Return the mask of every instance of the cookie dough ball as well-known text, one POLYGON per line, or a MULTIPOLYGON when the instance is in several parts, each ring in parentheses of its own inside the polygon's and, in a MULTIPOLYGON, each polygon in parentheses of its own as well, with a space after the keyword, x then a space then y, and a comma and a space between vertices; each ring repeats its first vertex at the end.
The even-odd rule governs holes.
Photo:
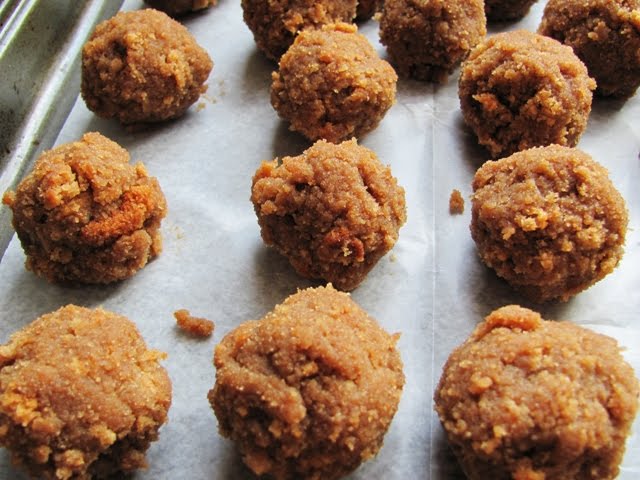
POLYGON ((358 33, 355 25, 342 23, 325 26, 321 29, 302 31, 289 49, 281 58, 278 71, 272 74, 271 103, 281 118, 290 122, 290 129, 299 132, 312 141, 324 139, 335 143, 365 134, 375 128, 395 101, 397 75, 391 66, 380 58, 366 37, 358 33))
POLYGON ((152 9, 122 12, 99 24, 82 50, 82 70, 81 93, 88 108, 101 117, 118 119, 122 124, 134 124, 156 122, 180 117, 206 90, 205 83, 213 66, 211 59, 205 50, 199 46, 186 28, 163 13, 152 9))
POLYGON ((462 66, 459 82, 459 97, 464 120, 493 158, 499 158, 527 148, 552 144, 575 146, 586 127, 591 108, 592 92, 596 84, 588 75, 586 67, 575 55, 571 49, 550 38, 523 30, 517 30, 491 36, 474 49, 462 66))
POLYGON ((485 10, 486 16, 489 21, 509 21, 521 19, 528 13, 531 7, 537 0, 484 0, 485 10))
POLYGON ((257 46, 269 59, 278 61, 293 42, 298 32, 306 28, 317 28, 323 25, 342 22, 350 22, 354 19, 356 14, 357 0, 272 0, 268 1, 260 0, 242 0, 243 17, 246 24, 252 32, 257 46))
POLYGON ((473 185, 471 233, 482 261, 515 288, 534 301, 542 302, 554 299, 566 300, 595 283, 613 271, 622 258, 628 218, 625 202, 610 180, 606 169, 581 150, 552 145, 520 152, 502 160, 486 162, 475 174, 473 185))
POLYGON ((176 16, 205 9, 217 4, 217 0, 144 0, 144 2, 153 8, 164 12, 172 16, 176 16))
POLYGON ((486 23, 483 0, 385 0, 380 22, 380 41, 385 45, 392 64, 401 77, 411 77, 415 79, 436 82, 444 82, 457 65, 466 57, 468 53, 486 34, 486 23))
POLYGON ((632 368, 625 361, 615 340, 569 322, 544 321, 538 313, 513 305, 494 311, 479 325, 468 339, 451 354, 445 365, 435 396, 435 407, 452 448, 470 480, 504 479, 602 480, 616 478, 624 452, 625 443, 638 408, 639 385, 632 368))
POLYGON ((396 345, 399 335, 389 335, 346 294, 336 291, 330 286, 304 290, 291 296, 260 320, 243 323, 224 338, 215 350, 216 382, 208 397, 218 420, 220 433, 234 441, 246 465, 257 475, 265 475, 277 480, 310 479, 335 480, 347 474, 377 454, 382 445, 384 436, 396 412, 404 383, 403 367, 396 345))
POLYGON ((125 317, 100 309, 92 310, 72 305, 68 305, 52 313, 44 315, 12 336, 8 344, 0 346, 0 444, 11 452, 13 463, 26 470, 34 477, 54 480, 71 479, 109 478, 146 467, 145 453, 151 442, 157 440, 159 428, 166 422, 171 399, 171 384, 166 370, 158 363, 166 354, 147 348, 134 324, 125 317))
POLYGON ((626 98, 634 95, 640 83, 640 0, 550 0, 545 7, 539 33, 552 37, 571 47, 575 53, 586 65, 591 76, 595 78, 597 85, 596 93, 600 95, 626 98))
POLYGON ((98 133, 86 133, 80 141, 59 146, 42 154, 31 171, 19 185, 16 192, 7 192, 2 200, 13 210, 13 225, 27 257, 26 268, 50 281, 104 284, 128 278, 142 268, 161 251, 160 223, 166 214, 166 202, 157 180, 149 176, 141 163, 129 165, 129 153, 117 144, 98 133))
POLYGON ((357 287, 382 256, 392 248, 397 240, 399 230, 406 220, 406 211, 404 189, 398 185, 389 168, 383 165, 372 151, 353 140, 337 145, 320 140, 301 155, 262 163, 254 176, 251 199, 254 205, 264 242, 285 256, 302 277, 327 280, 342 290, 351 290, 357 287))
POLYGON ((374 16, 375 13, 381 11, 384 2, 380 0, 359 0, 357 3, 356 15, 356 19, 362 21, 366 20, 374 16))

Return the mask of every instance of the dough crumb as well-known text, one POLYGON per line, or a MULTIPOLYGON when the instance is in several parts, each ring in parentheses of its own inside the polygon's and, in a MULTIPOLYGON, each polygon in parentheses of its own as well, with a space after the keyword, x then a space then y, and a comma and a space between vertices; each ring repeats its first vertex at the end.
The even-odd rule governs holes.
POLYGON ((181 309, 174 312, 174 316, 177 322, 178 327, 185 332, 198 337, 207 337, 212 335, 215 325, 213 321, 206 319, 192 316, 188 310, 184 309, 181 309))
POLYGON ((461 214, 464 213, 464 199, 459 190, 453 189, 450 196, 449 203, 449 211, 451 215, 461 214))

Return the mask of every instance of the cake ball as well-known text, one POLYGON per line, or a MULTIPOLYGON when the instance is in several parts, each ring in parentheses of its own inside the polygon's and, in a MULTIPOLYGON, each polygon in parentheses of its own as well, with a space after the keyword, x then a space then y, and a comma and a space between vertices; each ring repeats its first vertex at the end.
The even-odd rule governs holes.
POLYGON ((539 33, 556 39, 572 48, 575 53, 586 65, 590 74, 597 82, 596 94, 624 98, 633 96, 640 84, 640 0, 550 0, 546 5, 539 29, 539 33))
POLYGON ((553 39, 524 30, 517 30, 499 34, 489 37, 474 49, 462 66, 459 82, 459 97, 464 120, 476 135, 480 144, 487 148, 492 158, 499 158, 527 148, 552 144, 575 146, 586 127, 591 108, 592 92, 596 83, 589 76, 586 68, 570 48, 553 39))
POLYGON ((356 15, 356 20, 363 21, 369 19, 374 16, 375 13, 381 11, 384 2, 381 0, 358 0, 357 4, 356 15))
POLYGON ((203 10, 217 4, 217 0, 144 0, 144 2, 153 8, 164 12, 172 16, 176 16, 192 12, 203 10))
POLYGON ((171 400, 171 383, 166 371, 159 362, 166 354, 148 348, 133 323, 124 317, 102 309, 93 310, 72 305, 68 305, 52 313, 43 315, 13 335, 7 344, 0 346, 0 444, 10 451, 13 464, 24 469, 33 477, 53 480, 107 478, 114 478, 146 466, 145 453, 151 442, 158 438, 159 428, 166 422, 171 400))
POLYGON ((13 210, 13 224, 26 255, 26 268, 50 281, 75 283, 104 284, 128 278, 142 268, 161 251, 160 223, 166 214, 166 201, 156 178, 150 177, 142 163, 129 164, 129 153, 116 143, 98 133, 86 133, 79 141, 61 145, 44 153, 38 158, 32 171, 24 178, 15 191, 6 192, 2 201, 13 210))
POLYGON ((312 480, 332 480, 340 478, 377 454, 397 409, 404 383, 403 365, 396 345, 399 335, 390 335, 346 294, 335 290, 330 286, 303 290, 289 297, 261 320, 245 322, 225 336, 215 350, 216 382, 208 397, 217 418, 220 433, 234 442, 244 462, 256 475, 279 480, 307 479, 312 480))
POLYGON ((326 24, 352 21, 356 14, 357 0, 322 0, 318 1, 306 0, 241 0, 244 21, 253 34, 257 46, 269 59, 278 61, 293 42, 297 34, 305 28, 317 28, 326 24))
POLYGON ((468 339, 451 353, 445 365, 435 393, 435 407, 452 448, 469 480, 503 479, 592 480, 609 480, 617 476, 625 448, 625 443, 638 408, 639 385, 632 368, 623 358, 616 340, 570 322, 545 321, 537 312, 510 304, 493 312, 476 328, 468 339))
POLYGON ((273 247, 287 258, 296 271, 303 277, 329 281, 342 290, 351 290, 357 287, 376 264, 394 245, 398 238, 399 228, 407 221, 404 189, 399 186, 389 167, 382 164, 374 152, 351 140, 337 145, 324 141, 318 141, 301 155, 263 163, 254 174, 251 197, 265 244, 273 247))
POLYGON ((382 12, 379 31, 381 43, 385 45, 392 64, 401 77, 410 77, 421 81, 444 82, 468 53, 486 35, 486 23, 483 0, 385 0, 382 12))
POLYGON ((397 76, 393 68, 385 61, 381 59, 366 37, 358 33, 354 24, 339 23, 300 32, 293 44, 281 58, 278 71, 272 74, 271 103, 279 116, 290 123, 290 129, 299 132, 312 141, 324 139, 335 143, 365 134, 375 128, 395 101, 397 76))
POLYGON ((487 162, 476 172, 473 182, 471 233, 482 261, 515 288, 533 301, 540 302, 556 299, 564 301, 592 285, 613 271, 622 258, 628 219, 625 202, 609 178, 607 170, 588 155, 578 149, 553 145, 522 151, 500 160, 487 162))
POLYGON ((214 66, 208 54, 196 41, 186 28, 162 12, 150 9, 136 11, 122 12, 100 23, 82 49, 81 90, 82 96, 88 108, 100 117, 117 119, 123 124, 141 124, 162 121, 179 117, 206 91, 205 82, 214 66))
POLYGON ((537 0, 484 0, 485 12, 488 21, 511 21, 520 19, 528 13, 531 7, 537 0))

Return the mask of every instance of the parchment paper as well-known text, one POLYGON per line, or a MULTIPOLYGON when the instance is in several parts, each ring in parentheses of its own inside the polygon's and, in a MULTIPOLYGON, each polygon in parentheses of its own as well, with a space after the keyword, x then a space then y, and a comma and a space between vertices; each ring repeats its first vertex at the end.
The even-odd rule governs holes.
MULTIPOLYGON (((160 182, 170 207, 163 225, 164 252, 131 279, 111 286, 70 288, 48 284, 23 268, 24 255, 15 237, 0 264, 4 287, 0 302, 0 342, 40 315, 69 303, 110 309, 135 321, 150 347, 169 352, 165 364, 173 382, 173 400, 168 423, 148 452, 149 469, 133 476, 137 479, 252 479, 230 442, 220 437, 205 394, 214 385, 213 348, 225 334, 245 320, 259 318, 297 290, 314 284, 297 276, 284 258, 263 246, 249 196, 252 177, 261 160, 300 153, 311 144, 281 123, 269 102, 270 74, 275 67, 256 48, 251 34, 243 22, 240 1, 221 0, 218 6, 182 20, 215 62, 207 95, 182 118, 144 132, 128 133, 114 121, 98 119, 78 100, 56 144, 77 140, 85 131, 100 131, 129 150, 133 161, 142 161, 160 182), (214 337, 199 341, 177 331, 172 313, 180 307, 217 322, 214 337)), ((460 470, 449 451, 432 404, 433 391, 449 352, 466 338, 480 319, 499 306, 514 302, 537 309, 545 318, 571 320, 615 337, 626 349, 626 357, 640 373, 640 272, 640 160, 640 95, 626 102, 595 99, 589 124, 579 146, 605 165, 625 199, 631 216, 625 256, 614 273, 565 304, 530 305, 478 261, 469 231, 471 180, 475 171, 487 157, 463 123, 457 100, 457 70, 443 86, 400 80, 397 101, 377 129, 359 140, 389 165, 406 192, 408 220, 393 251, 384 257, 352 297, 390 332, 402 332, 399 344, 405 366, 406 384, 399 409, 379 454, 351 475, 351 479, 461 478, 460 470), (454 188, 461 189, 466 201, 464 215, 451 216, 448 211, 448 196, 454 188)), ((635 479, 640 473, 640 422, 629 440, 620 479, 635 479)), ((540 1, 523 21, 499 27, 536 29, 545 3, 540 1)), ((0 478, 27 478, 11 467, 7 452, 0 453, 0 478)), ((384 58, 385 50, 378 42, 378 23, 371 21, 359 25, 384 58)), ((127 1, 124 9, 141 8, 141 1, 127 1)))

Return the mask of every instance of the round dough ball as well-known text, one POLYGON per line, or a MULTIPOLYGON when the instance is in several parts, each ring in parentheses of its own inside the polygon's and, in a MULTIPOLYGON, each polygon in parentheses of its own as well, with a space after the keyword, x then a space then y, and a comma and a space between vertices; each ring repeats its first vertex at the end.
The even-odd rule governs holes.
POLYGON ((384 436, 396 412, 404 383, 402 361, 395 345, 400 335, 389 335, 346 294, 336 291, 330 286, 300 291, 289 297, 261 320, 245 322, 224 337, 215 350, 216 382, 208 397, 219 423, 219 432, 234 441, 246 465, 257 475, 266 475, 277 480, 310 479, 335 480, 347 474, 377 454, 382 445, 384 436))
POLYGON ((160 222, 166 216, 166 202, 157 180, 149 176, 141 163, 130 165, 128 152, 117 144, 98 133, 86 133, 80 141, 59 146, 42 154, 38 159, 33 169, 22 181, 15 192, 7 192, 2 200, 13 210, 13 225, 27 257, 26 268, 50 281, 104 284, 128 278, 161 252, 160 222))
POLYGON ((254 205, 264 242, 285 256, 302 277, 322 279, 332 283, 341 290, 351 290, 357 287, 382 256, 392 248, 397 240, 399 230, 406 220, 405 190, 398 185, 389 168, 384 166, 373 152, 352 140, 337 145, 320 140, 301 155, 263 163, 256 172, 253 181, 251 200, 254 205))
POLYGON ((486 23, 483 0, 385 0, 380 22, 380 41, 385 45, 392 64, 401 77, 411 77, 415 79, 436 82, 444 82, 457 65, 466 57, 468 53, 486 34, 486 23))
POLYGON ((609 179, 607 170, 585 153, 577 149, 553 145, 522 151, 502 160, 486 162, 476 173, 473 182, 471 233, 482 261, 515 288, 533 301, 542 302, 554 299, 566 300, 595 283, 613 271, 623 256, 628 217, 624 200, 609 179))
POLYGON ((147 348, 134 324, 125 317, 100 309, 92 310, 72 305, 42 316, 13 335, 8 344, 0 346, 0 445, 10 450, 14 464, 25 469, 34 477, 54 480, 104 478, 122 474, 146 467, 145 453, 151 442, 157 440, 159 428, 166 422, 171 399, 171 383, 166 371, 158 362, 166 355, 147 348))
POLYGON ((356 16, 357 0, 271 0, 267 2, 263 0, 242 0, 243 17, 246 24, 252 32, 257 46, 269 59, 278 61, 294 41, 297 34, 305 28, 317 28, 323 25, 341 22, 351 22, 356 16))
POLYGON ((465 122, 474 131, 480 144, 486 147, 493 158, 499 158, 527 148, 552 144, 575 146, 586 127, 591 108, 592 92, 596 84, 588 75, 586 67, 575 55, 571 49, 550 38, 523 30, 517 30, 491 36, 474 49, 462 66, 459 84, 459 98, 465 122))
POLYGON ((486 16, 489 21, 511 21, 523 18, 529 11, 531 7, 537 0, 484 0, 485 10, 486 16))
POLYGON ((624 98, 633 96, 640 85, 640 0, 550 0, 546 5, 538 33, 552 37, 571 47, 575 53, 586 65, 590 74, 597 82, 596 94, 624 98))
POLYGON ((199 46, 186 28, 163 13, 152 9, 122 12, 98 25, 90 38, 85 44, 82 51, 82 71, 81 94, 88 108, 102 118, 116 118, 123 124, 132 124, 156 122, 180 117, 206 90, 205 83, 213 66, 211 59, 205 50, 199 46))
POLYGON ((624 360, 615 340, 569 322, 544 321, 537 312, 511 305, 495 310, 477 327, 469 338, 451 354, 445 365, 435 395, 435 407, 452 448, 470 480, 505 479, 600 480, 616 478, 624 452, 625 442, 637 411, 639 388, 633 369, 624 360))
POLYGON ((319 29, 301 31, 292 46, 281 58, 278 71, 272 74, 271 103, 280 117, 290 122, 290 129, 299 132, 312 141, 323 139, 335 143, 365 134, 375 128, 395 101, 397 75, 391 66, 380 58, 366 37, 358 33, 355 25, 342 23, 325 26, 319 29))
POLYGON ((205 9, 217 4, 217 0, 144 0, 144 2, 153 8, 164 12, 172 16, 176 16, 205 9))

